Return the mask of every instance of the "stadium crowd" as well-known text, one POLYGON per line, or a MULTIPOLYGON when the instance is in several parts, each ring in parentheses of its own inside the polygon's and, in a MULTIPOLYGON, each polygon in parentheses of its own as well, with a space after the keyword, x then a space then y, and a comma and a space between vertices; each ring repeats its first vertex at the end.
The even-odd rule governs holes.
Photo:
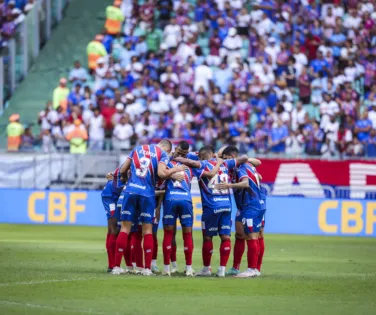
MULTIPOLYGON (((53 94, 53 99, 38 116, 42 131, 40 138, 44 152, 70 148, 65 136, 75 128, 85 130, 83 140, 91 151, 110 150, 129 150, 133 144, 149 143, 167 137, 178 141, 184 139, 196 149, 208 143, 218 148, 224 143, 236 144, 242 154, 247 152, 283 154, 297 156, 304 154, 327 157, 358 156, 376 156, 376 49, 376 0, 273 1, 215 0, 166 0, 154 1, 118 0, 106 9, 105 31, 87 45, 89 72, 76 61, 68 79, 62 78, 53 94)), ((25 133, 26 143, 30 143, 31 134, 25 133)))
POLYGON ((24 21, 26 15, 32 8, 35 0, 0 0, 0 48, 7 46, 8 40, 14 36, 16 31, 17 26, 24 21))

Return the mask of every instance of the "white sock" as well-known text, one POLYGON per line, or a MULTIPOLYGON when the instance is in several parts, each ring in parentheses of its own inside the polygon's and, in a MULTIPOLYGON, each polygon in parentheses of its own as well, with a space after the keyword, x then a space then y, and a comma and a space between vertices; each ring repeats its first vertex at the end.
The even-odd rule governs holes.
POLYGON ((176 260, 175 262, 171 262, 172 267, 176 268, 177 266, 176 260))
POLYGON ((155 267, 157 263, 157 260, 153 259, 152 258, 151 265, 153 267, 155 267))
POLYGON ((135 262, 132 263, 132 264, 135 269, 137 266, 135 262))
POLYGON ((225 272, 225 268, 227 267, 221 266, 218 268, 219 273, 220 272, 225 272))
POLYGON ((247 268, 248 273, 249 272, 253 272, 254 269, 250 268, 247 268))
POLYGON ((190 265, 186 265, 186 270, 191 270, 192 268, 192 266, 190 265))
POLYGON ((210 266, 206 267, 205 265, 203 268, 203 271, 209 271, 210 270, 210 266))
POLYGON ((168 265, 164 265, 164 271, 166 272, 170 272, 170 266, 168 265))

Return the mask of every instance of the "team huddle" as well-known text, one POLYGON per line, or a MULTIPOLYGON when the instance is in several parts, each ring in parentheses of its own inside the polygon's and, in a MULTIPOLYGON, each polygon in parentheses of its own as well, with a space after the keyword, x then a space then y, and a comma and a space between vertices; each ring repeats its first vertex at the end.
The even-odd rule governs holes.
POLYGON ((164 235, 162 243, 164 267, 162 274, 168 276, 178 271, 176 260, 176 225, 178 217, 182 228, 182 232, 186 265, 184 271, 186 276, 212 276, 211 262, 213 247, 212 237, 219 235, 221 240, 220 251, 220 265, 215 276, 222 277, 229 275, 244 278, 260 276, 264 247, 263 229, 265 224, 266 196, 260 184, 261 176, 255 168, 262 163, 259 160, 240 155, 236 146, 224 146, 216 154, 211 146, 205 146, 197 153, 189 152, 189 144, 182 140, 172 153, 172 143, 168 140, 163 140, 156 145, 143 145, 135 147, 123 164, 113 172, 107 175, 108 181, 102 192, 102 202, 107 213, 108 229, 106 244, 108 260, 108 271, 115 275, 132 273, 150 276, 159 272, 156 262, 158 251, 157 234, 161 208, 163 204, 163 223, 164 235), (192 234, 192 228, 194 219, 191 192, 191 180, 197 176, 202 202, 202 229, 203 237, 202 254, 203 268, 195 274, 192 267, 192 256, 194 248, 192 234), (233 198, 237 209, 233 267, 225 273, 231 251, 231 215, 233 198), (248 267, 244 272, 240 272, 240 266, 246 243, 248 250, 247 255, 248 267), (121 268, 121 263, 124 256, 127 268, 121 268))

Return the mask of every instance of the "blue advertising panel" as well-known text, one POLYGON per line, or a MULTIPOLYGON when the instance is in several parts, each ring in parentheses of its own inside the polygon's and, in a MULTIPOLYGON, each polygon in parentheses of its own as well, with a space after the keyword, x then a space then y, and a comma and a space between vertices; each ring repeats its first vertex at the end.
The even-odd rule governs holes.
MULTIPOLYGON (((318 235, 334 235, 369 236, 376 237, 376 200, 347 200, 288 197, 269 197, 267 201, 266 224, 266 232, 271 233, 305 234, 318 235)), ((34 224, 56 224, 102 226, 106 225, 106 216, 103 208, 99 191, 67 191, 0 189, 0 223, 34 224)), ((194 229, 201 229, 201 198, 196 194, 193 199, 195 222, 194 229)), ((233 209, 233 218, 237 210, 233 209)))

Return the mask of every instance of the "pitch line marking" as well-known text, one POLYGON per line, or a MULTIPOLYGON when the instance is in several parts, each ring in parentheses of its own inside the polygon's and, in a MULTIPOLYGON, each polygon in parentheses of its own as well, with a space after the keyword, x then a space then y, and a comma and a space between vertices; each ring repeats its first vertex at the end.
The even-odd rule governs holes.
POLYGON ((37 304, 27 303, 18 302, 12 301, 8 301, 0 300, 0 304, 7 305, 11 305, 23 307, 36 308, 50 310, 64 312, 70 313, 73 312, 77 313, 98 314, 102 315, 106 313, 91 310, 79 309, 65 308, 61 308, 50 306, 37 304))
POLYGON ((49 283, 66 282, 81 281, 85 281, 94 279, 96 278, 77 278, 73 279, 58 279, 46 280, 36 281, 18 282, 4 283, 0 283, 0 287, 6 286, 17 285, 29 285, 42 284, 49 283))

